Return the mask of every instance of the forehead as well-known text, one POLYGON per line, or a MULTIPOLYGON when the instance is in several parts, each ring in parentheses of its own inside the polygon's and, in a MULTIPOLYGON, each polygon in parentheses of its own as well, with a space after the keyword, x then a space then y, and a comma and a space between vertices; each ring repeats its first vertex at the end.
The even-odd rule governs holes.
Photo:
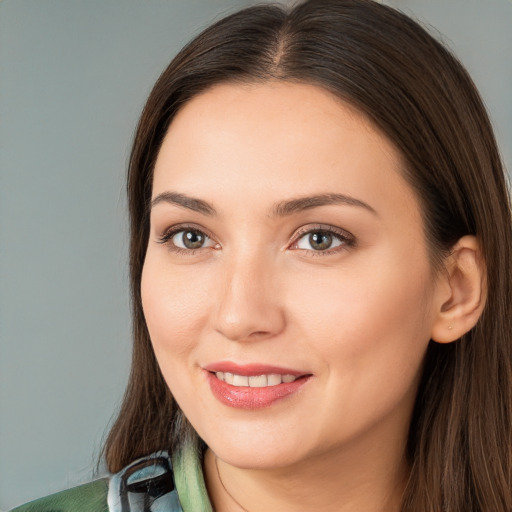
POLYGON ((168 189, 195 196, 215 196, 216 201, 248 207, 253 196, 261 203, 264 197, 270 202, 307 193, 323 193, 334 192, 359 197, 367 203, 374 203, 376 210, 387 202, 417 208, 413 192, 402 176, 402 158, 397 149, 363 114, 319 86, 281 82, 260 84, 224 84, 216 86, 197 96, 185 105, 172 122, 160 150, 155 167, 153 190, 153 196, 168 189))
POLYGON ((180 110, 171 123, 166 139, 176 139, 180 137, 205 142, 211 141, 219 142, 223 137, 227 143, 231 134, 241 138, 245 136, 244 143, 239 149, 249 150, 253 146, 251 142, 265 143, 269 150, 276 146, 283 150, 295 142, 310 141, 303 151, 324 140, 328 143, 334 136, 339 144, 343 144, 342 131, 343 124, 349 131, 357 131, 365 132, 363 137, 367 141, 371 139, 383 146, 387 144, 389 150, 399 155, 365 116, 349 104, 342 101, 327 90, 315 85, 277 81, 252 84, 222 84, 214 86, 191 100, 180 110))

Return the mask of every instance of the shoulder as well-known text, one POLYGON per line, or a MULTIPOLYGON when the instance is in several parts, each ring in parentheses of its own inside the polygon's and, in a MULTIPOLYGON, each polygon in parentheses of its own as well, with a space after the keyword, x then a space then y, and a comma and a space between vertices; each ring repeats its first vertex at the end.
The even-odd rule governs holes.
POLYGON ((102 479, 45 497, 13 509, 11 512, 108 512, 107 496, 108 492, 108 479, 102 479))
POLYGON ((158 452, 137 460, 110 477, 102 479, 33 501, 12 510, 11 512, 143 512, 161 511, 172 512, 183 512, 174 483, 174 476, 171 460, 167 452, 158 452))

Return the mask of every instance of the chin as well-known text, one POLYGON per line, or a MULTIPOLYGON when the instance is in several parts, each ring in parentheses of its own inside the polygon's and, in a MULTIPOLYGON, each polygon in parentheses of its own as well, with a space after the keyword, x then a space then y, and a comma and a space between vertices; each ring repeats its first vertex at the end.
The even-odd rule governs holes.
POLYGON ((224 435, 212 436, 210 431, 207 439, 203 438, 208 446, 220 459, 229 464, 242 469, 272 469, 283 468, 294 464, 307 456, 303 441, 293 439, 290 435, 277 437, 274 433, 273 437, 243 433, 242 432, 234 433, 226 430, 224 435))

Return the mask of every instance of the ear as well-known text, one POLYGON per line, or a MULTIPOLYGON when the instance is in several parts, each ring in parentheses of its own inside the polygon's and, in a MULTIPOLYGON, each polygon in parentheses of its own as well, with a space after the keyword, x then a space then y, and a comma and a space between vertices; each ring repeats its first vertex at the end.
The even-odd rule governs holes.
POLYGON ((486 273, 485 263, 481 251, 480 245, 476 237, 468 235, 461 238, 453 247, 445 262, 445 267, 439 274, 436 291, 435 310, 435 316, 432 328, 431 339, 440 343, 447 343, 457 340, 475 326, 485 306, 487 292, 486 273))

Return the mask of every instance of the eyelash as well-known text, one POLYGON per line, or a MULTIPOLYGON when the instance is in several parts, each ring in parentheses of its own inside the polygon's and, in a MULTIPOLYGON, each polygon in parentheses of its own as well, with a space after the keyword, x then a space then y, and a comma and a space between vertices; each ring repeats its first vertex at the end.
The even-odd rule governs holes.
MULTIPOLYGON (((324 250, 302 249, 297 249, 309 253, 309 255, 314 257, 331 255, 355 246, 357 241, 354 236, 348 232, 331 226, 323 225, 318 225, 301 229, 294 236, 294 241, 290 247, 294 248, 304 236, 316 233, 329 234, 342 243, 338 246, 324 250)), ((167 230, 157 241, 158 243, 169 246, 169 250, 176 254, 186 256, 193 256, 199 251, 205 249, 205 247, 201 247, 197 249, 185 249, 177 246, 170 241, 177 233, 189 231, 201 234, 210 240, 214 240, 212 236, 201 228, 191 225, 177 225, 167 230)))
POLYGON ((303 237, 316 233, 329 234, 342 243, 335 247, 324 250, 302 249, 302 250, 307 252, 311 257, 328 256, 353 247, 356 245, 356 240, 354 236, 347 231, 337 228, 331 226, 319 224, 300 229, 294 236, 294 242, 292 243, 292 247, 296 246, 303 237))
POLYGON ((173 237, 177 234, 181 232, 185 232, 189 231, 202 234, 208 239, 213 240, 212 236, 201 228, 191 225, 177 225, 169 229, 158 239, 158 243, 164 245, 168 245, 170 250, 174 253, 184 256, 191 256, 195 255, 199 251, 200 251, 206 248, 202 247, 197 249, 185 249, 178 247, 171 241, 173 237))

